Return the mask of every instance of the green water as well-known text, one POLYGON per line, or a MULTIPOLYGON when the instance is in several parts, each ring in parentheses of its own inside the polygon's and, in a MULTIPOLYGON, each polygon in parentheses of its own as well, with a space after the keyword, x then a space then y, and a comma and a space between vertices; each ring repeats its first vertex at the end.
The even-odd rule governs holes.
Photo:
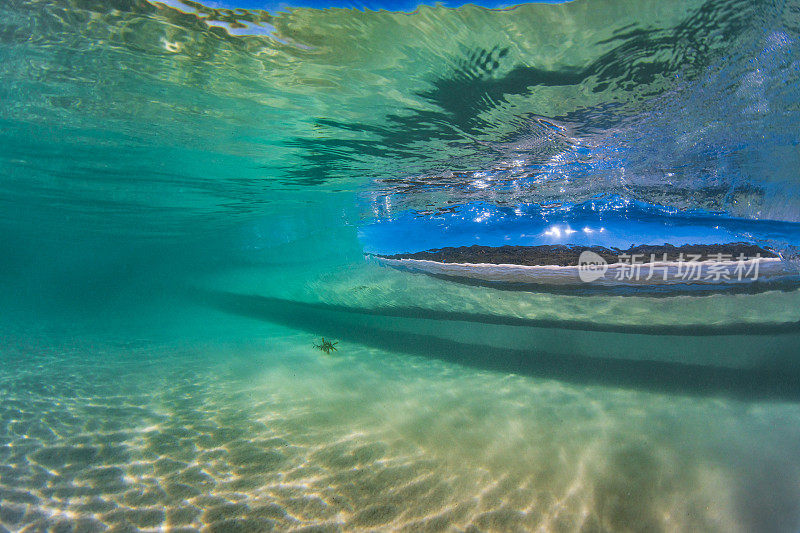
MULTIPOLYGON (((422 216, 467 203, 565 205, 608 194, 685 210, 707 209, 719 216, 786 223, 800 222, 797 189, 797 6, 791 2, 630 2, 595 0, 507 9, 423 7, 413 13, 301 9, 280 13, 216 10, 188 2, 181 9, 142 1, 10 1, 0 3, 0 524, 4 531, 200 530, 219 531, 647 531, 792 532, 800 530, 800 366, 797 357, 800 292, 792 290, 709 295, 623 296, 501 291, 392 270, 364 260, 358 228, 417 208, 422 216), (224 29, 234 21, 258 24, 272 34, 224 29), (313 346, 323 337, 339 343, 329 356, 313 346)), ((792 248, 769 228, 766 244, 792 248)))

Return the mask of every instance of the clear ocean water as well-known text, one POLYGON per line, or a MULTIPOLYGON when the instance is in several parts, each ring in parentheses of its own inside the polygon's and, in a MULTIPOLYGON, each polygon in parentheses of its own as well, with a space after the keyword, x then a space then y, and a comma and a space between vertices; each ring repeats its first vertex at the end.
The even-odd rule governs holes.
POLYGON ((365 252, 398 253, 448 246, 574 244, 611 246, 748 242, 777 251, 788 271, 800 272, 800 3, 780 0, 590 1, 509 6, 413 6, 405 11, 373 5, 301 7, 135 0, 2 0, 0 12, 0 531, 640 531, 799 532, 800 524, 800 284, 732 291, 627 293, 518 290, 461 283, 365 261, 365 252), (329 355, 314 347, 324 338, 337 343, 329 355))

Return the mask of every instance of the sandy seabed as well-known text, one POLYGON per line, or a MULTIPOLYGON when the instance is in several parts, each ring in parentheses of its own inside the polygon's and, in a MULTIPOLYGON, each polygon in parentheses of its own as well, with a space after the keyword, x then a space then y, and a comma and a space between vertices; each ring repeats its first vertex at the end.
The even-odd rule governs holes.
POLYGON ((55 348, 39 342, 8 339, 0 357, 0 531, 131 531, 136 530, 283 531, 398 530, 405 531, 794 531, 800 523, 800 405, 791 402, 735 400, 718 397, 659 394, 620 388, 591 386, 493 372, 346 344, 332 357, 311 348, 311 336, 271 326, 255 341, 240 344, 158 345, 151 343, 74 343, 55 348))

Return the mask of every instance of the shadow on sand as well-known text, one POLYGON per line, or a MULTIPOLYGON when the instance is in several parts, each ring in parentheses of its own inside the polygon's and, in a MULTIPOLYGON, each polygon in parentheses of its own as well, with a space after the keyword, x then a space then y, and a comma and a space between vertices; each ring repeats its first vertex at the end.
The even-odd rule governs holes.
MULTIPOLYGON (((384 329, 358 319, 364 315, 385 317, 389 320, 419 319, 441 321, 444 328, 449 321, 470 322, 470 327, 479 328, 498 323, 527 327, 555 327, 551 324, 523 319, 433 311, 410 308, 362 309, 316 303, 306 303, 269 297, 216 291, 194 290, 191 297, 197 302, 225 312, 278 324, 349 343, 357 343, 384 350, 434 358, 453 363, 484 369, 583 384, 633 388, 643 390, 691 395, 720 395, 745 399, 800 400, 800 363, 792 361, 781 365, 746 369, 705 366, 656 361, 621 359, 603 359, 591 356, 551 354, 538 351, 514 349, 460 342, 436 336, 384 329)), ((750 334, 775 334, 797 330, 797 324, 755 328, 750 334)), ((691 333, 685 328, 672 327, 660 332, 648 330, 649 335, 678 335, 691 333)), ((725 335, 725 331, 712 329, 699 335, 725 335)), ((588 324, 562 323, 562 327, 577 329, 588 324)), ((624 336, 626 327, 613 326, 613 330, 624 336)), ((630 333, 642 333, 637 327, 630 333)), ((691 332, 698 335, 695 327, 691 332)))

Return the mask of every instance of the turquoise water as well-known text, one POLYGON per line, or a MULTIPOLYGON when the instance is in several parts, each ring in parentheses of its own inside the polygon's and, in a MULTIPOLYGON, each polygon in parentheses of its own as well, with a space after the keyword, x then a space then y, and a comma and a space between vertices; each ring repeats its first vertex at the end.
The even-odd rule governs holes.
POLYGON ((264 11, 207 7, 191 2, 17 0, 0 4, 0 493, 0 532, 134 530, 286 531, 647 531, 796 532, 800 529, 800 293, 796 283, 695 295, 665 291, 655 295, 502 290, 386 268, 364 258, 364 251, 406 251, 465 244, 604 244, 746 242, 770 248, 796 273, 800 230, 798 102, 800 7, 792 2, 578 0, 507 8, 423 6, 411 12, 325 8, 264 11), (328 356, 314 347, 323 337, 339 344, 328 356))

